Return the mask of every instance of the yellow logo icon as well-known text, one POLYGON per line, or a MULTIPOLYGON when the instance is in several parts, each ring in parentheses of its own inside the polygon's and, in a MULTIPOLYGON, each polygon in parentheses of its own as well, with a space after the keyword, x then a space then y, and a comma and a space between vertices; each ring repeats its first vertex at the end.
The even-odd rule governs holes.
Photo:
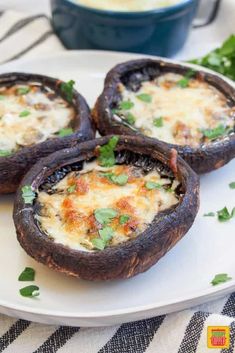
POLYGON ((225 348, 229 348, 230 344, 230 330, 229 326, 208 326, 207 331, 207 344, 208 348, 219 348, 217 349, 225 348))

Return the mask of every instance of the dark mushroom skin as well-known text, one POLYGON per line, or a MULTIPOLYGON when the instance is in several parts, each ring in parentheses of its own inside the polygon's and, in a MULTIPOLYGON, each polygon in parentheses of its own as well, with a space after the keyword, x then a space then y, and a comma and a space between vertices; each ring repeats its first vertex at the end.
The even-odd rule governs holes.
POLYGON ((0 87, 10 87, 16 84, 21 84, 25 85, 35 83, 47 88, 52 89, 56 95, 60 96, 72 106, 75 111, 75 115, 71 123, 74 133, 69 136, 50 138, 43 142, 30 146, 22 148, 11 155, 6 157, 0 157, 0 194, 3 194, 15 192, 24 174, 29 170, 31 166, 41 158, 46 156, 58 150, 75 145, 79 141, 84 141, 94 138, 95 130, 90 115, 90 110, 85 100, 77 91, 73 89, 73 95, 72 102, 69 102, 65 94, 61 88, 63 81, 42 75, 22 73, 9 73, 0 75, 0 87))
POLYGON ((111 136, 101 138, 82 143, 75 147, 57 152, 39 161, 27 174, 22 181, 15 198, 14 213, 14 219, 18 240, 28 255, 51 268, 69 275, 88 280, 108 280, 129 278, 147 270, 169 251, 187 232, 193 224, 199 205, 199 179, 197 175, 181 157, 177 157, 177 152, 168 150, 163 143, 140 137, 123 136, 119 137, 119 141, 114 153, 133 153, 138 156, 137 160, 140 165, 150 158, 160 164, 161 168, 166 168, 172 172, 172 167, 175 171, 175 175, 182 184, 184 192, 177 206, 157 214, 152 222, 145 231, 135 238, 116 246, 108 247, 101 251, 90 252, 74 250, 61 244, 56 243, 40 230, 34 218, 36 202, 32 205, 25 204, 21 192, 22 186, 31 185, 36 191, 50 175, 60 168, 80 163, 97 155, 97 147, 106 144, 111 136))
MULTIPOLYGON (((160 60, 142 59, 144 60, 135 60, 120 64, 113 68, 107 75, 105 81, 104 89, 97 101, 93 110, 92 115, 98 129, 101 135, 113 134, 132 135, 142 135, 140 131, 127 124, 124 125, 121 121, 114 120, 112 112, 112 108, 118 105, 121 99, 117 86, 121 83, 128 88, 136 92, 140 87, 142 82, 146 81, 150 81, 163 74, 171 72, 177 74, 186 75, 190 68, 180 64, 175 64, 160 60)), ((165 143, 170 148, 175 148, 178 152, 190 165, 197 173, 201 174, 210 172, 221 167, 226 164, 235 157, 235 124, 234 131, 224 137, 211 142, 207 144, 202 144, 198 147, 194 147, 165 143)), ((235 89, 229 83, 218 76, 207 72, 194 69, 196 77, 213 86, 221 92, 227 99, 228 106, 235 107, 235 89)))

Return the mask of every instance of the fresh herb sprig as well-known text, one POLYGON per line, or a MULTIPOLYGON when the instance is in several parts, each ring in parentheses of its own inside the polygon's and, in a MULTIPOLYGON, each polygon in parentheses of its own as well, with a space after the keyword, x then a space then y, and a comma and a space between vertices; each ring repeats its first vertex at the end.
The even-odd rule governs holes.
POLYGON ((231 182, 229 185, 230 189, 235 189, 235 182, 231 182))
POLYGON ((128 175, 126 174, 115 175, 114 173, 104 173, 100 175, 109 179, 107 180, 109 180, 113 183, 117 185, 122 186, 126 185, 126 184, 128 181, 128 175))
POLYGON ((205 56, 201 58, 195 59, 190 61, 190 63, 194 63, 213 70, 233 80, 235 80, 235 35, 231 35, 222 45, 221 47, 214 50, 209 53, 205 56))
POLYGON ((184 75, 184 77, 182 79, 177 82, 177 85, 182 88, 187 88, 189 85, 190 79, 195 75, 195 71, 191 69, 184 75))
POLYGON ((18 279, 18 281, 34 281, 35 277, 35 271, 34 269, 30 267, 26 267, 19 276, 18 279))
POLYGON ((235 207, 233 208, 231 212, 230 213, 227 207, 224 207, 224 208, 218 211, 217 212, 218 220, 221 222, 225 222, 231 220, 234 216, 235 218, 235 207))
POLYGON ((223 127, 225 126, 221 124, 215 128, 211 129, 202 129, 200 130, 204 136, 211 140, 213 140, 222 136, 225 135, 225 134, 227 131, 226 127, 223 127))
POLYGON ((30 285, 20 289, 19 291, 21 295, 21 296, 25 297, 29 297, 32 298, 38 296, 39 296, 40 292, 39 294, 39 287, 35 285, 30 285))

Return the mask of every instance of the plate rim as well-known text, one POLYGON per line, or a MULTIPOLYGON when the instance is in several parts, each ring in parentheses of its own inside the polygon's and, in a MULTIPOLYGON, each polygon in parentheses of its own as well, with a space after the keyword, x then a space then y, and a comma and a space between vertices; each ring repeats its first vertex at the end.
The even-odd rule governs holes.
MULTIPOLYGON (((145 312, 149 312, 163 309, 166 313, 168 308, 170 308, 170 312, 181 310, 177 305, 188 303, 186 307, 196 305, 198 300, 202 303, 210 300, 213 300, 234 291, 235 289, 235 279, 219 286, 219 288, 209 287, 183 296, 177 297, 177 300, 165 300, 155 303, 135 306, 135 307, 121 309, 109 310, 103 312, 95 311, 87 313, 72 312, 70 313, 65 311, 44 309, 39 307, 34 307, 21 304, 14 304, 0 298, 0 312, 2 307, 8 310, 12 310, 26 314, 30 314, 39 315, 45 317, 53 317, 58 319, 63 318, 76 319, 80 320, 85 319, 102 319, 114 318, 120 316, 133 315, 137 314, 141 315, 145 312)), ((125 52, 120 52, 100 50, 71 50, 69 51, 58 51, 54 53, 48 53, 39 57, 28 57, 15 60, 5 63, 0 66, 0 72, 10 69, 16 65, 20 64, 20 65, 34 62, 40 60, 54 59, 70 57, 80 57, 92 55, 107 56, 115 58, 118 56, 122 56, 123 60, 122 61, 141 58, 145 58, 160 59, 170 63, 182 64, 182 61, 157 56, 136 54, 125 52)), ((192 68, 199 69, 202 71, 211 73, 222 78, 235 88, 235 82, 227 78, 222 75, 211 70, 191 63, 183 62, 183 65, 192 68)))

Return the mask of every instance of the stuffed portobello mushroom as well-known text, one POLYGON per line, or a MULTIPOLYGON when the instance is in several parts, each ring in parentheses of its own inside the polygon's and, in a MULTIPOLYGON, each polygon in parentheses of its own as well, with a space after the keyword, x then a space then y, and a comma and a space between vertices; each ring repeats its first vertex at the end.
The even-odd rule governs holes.
POLYGON ((74 81, 70 81, 66 83, 56 79, 40 75, 19 73, 0 74, 0 194, 14 192, 19 184, 23 176, 36 161, 59 149, 65 148, 84 140, 90 139, 94 137, 89 108, 85 100, 78 92, 73 89, 74 81))
POLYGON ((235 89, 228 82, 213 74, 202 71, 195 70, 180 64, 175 64, 159 60, 144 59, 132 61, 117 65, 107 75, 103 92, 98 99, 93 112, 93 116, 100 133, 105 135, 111 133, 135 135, 144 135, 154 139, 160 140, 165 143, 171 148, 175 148, 179 153, 191 166, 196 172, 201 173, 209 172, 222 166, 235 157, 235 89))
POLYGON ((141 137, 108 136, 82 143, 75 147, 56 152, 38 162, 25 176, 17 192, 14 209, 14 219, 18 240, 27 253, 36 260, 54 269, 69 275, 88 280, 107 280, 131 277, 148 269, 153 265, 184 236, 193 223, 198 210, 199 198, 199 182, 196 174, 181 157, 177 157, 177 151, 167 149, 164 144, 141 137))

